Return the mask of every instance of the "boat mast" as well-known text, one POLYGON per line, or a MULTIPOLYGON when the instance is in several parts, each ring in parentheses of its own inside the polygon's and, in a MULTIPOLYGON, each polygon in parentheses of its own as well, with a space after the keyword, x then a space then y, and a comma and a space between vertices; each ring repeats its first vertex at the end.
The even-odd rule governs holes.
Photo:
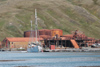
POLYGON ((30 40, 31 38, 31 43, 33 43, 33 32, 32 25, 33 27, 32 22, 33 21, 29 21, 31 22, 31 33, 30 40))
POLYGON ((38 42, 37 39, 37 31, 38 27, 37 20, 37 10, 35 8, 35 26, 36 38, 36 44, 38 42))

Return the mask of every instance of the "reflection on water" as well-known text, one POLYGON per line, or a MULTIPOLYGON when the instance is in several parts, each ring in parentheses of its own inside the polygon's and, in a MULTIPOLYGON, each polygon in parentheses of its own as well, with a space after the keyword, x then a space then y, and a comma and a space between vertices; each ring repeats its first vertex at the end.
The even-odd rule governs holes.
POLYGON ((4 62, 15 61, 26 61, 24 60, 0 60, 0 62, 4 62))
POLYGON ((59 52, 61 53, 57 52, 43 53, 29 53, 13 52, 0 52, 0 67, 87 67, 85 66, 89 67, 90 66, 95 67, 99 67, 100 65, 100 52, 59 52))

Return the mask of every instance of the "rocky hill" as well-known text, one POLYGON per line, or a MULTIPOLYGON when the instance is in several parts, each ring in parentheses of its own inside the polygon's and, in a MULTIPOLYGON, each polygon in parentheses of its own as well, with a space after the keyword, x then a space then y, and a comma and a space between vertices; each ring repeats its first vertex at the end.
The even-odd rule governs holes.
POLYGON ((64 32, 64 34, 70 34, 72 30, 73 31, 77 29, 84 32, 87 36, 92 37, 99 38, 100 40, 100 0, 0 0, 0 40, 4 39, 6 37, 22 37, 24 31, 30 30, 30 20, 33 20, 34 23, 34 12, 35 8, 37 9, 38 13, 38 23, 39 29, 56 29, 54 28, 62 29, 64 32))

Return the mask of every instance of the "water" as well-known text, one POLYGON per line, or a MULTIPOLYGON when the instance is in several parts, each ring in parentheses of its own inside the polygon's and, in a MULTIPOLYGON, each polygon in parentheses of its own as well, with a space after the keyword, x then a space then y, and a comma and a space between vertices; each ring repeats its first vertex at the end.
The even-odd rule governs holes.
POLYGON ((14 52, 0 52, 0 67, 18 67, 18 66, 22 67, 26 66, 33 67, 72 67, 87 66, 100 66, 100 52, 53 52, 47 53, 49 52, 45 53, 30 53, 14 52), (6 61, 3 61, 4 60, 6 61))

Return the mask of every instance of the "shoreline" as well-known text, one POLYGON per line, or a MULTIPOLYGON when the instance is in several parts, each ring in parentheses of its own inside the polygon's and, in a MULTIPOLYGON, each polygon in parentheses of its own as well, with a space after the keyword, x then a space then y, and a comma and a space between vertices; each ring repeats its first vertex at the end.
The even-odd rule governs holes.
MULTIPOLYGON (((48 49, 44 49, 43 52, 100 52, 100 48, 84 48, 78 49, 72 48, 68 48, 66 49, 56 49, 52 50, 48 49)), ((0 50, 0 52, 8 52, 6 51, 11 52, 16 52, 29 53, 26 51, 21 51, 13 50, 15 51, 11 50, 13 51, 5 50, 0 50)))
POLYGON ((100 52, 100 48, 87 48, 77 49, 73 48, 70 48, 66 49, 61 49, 49 50, 44 50, 44 52, 100 52))

